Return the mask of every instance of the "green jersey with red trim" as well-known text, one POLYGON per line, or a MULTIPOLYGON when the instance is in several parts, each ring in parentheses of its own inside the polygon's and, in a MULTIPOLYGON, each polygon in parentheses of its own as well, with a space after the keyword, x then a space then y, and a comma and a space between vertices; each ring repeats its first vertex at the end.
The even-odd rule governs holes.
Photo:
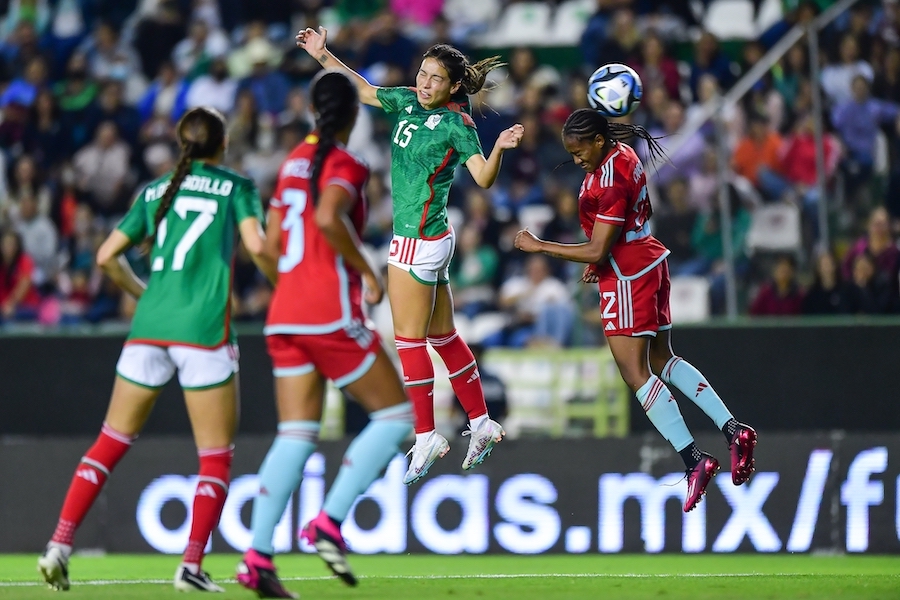
POLYGON ((397 122, 392 133, 391 171, 394 233, 404 237, 430 239, 442 237, 449 231, 447 209, 448 195, 456 167, 475 155, 483 154, 473 119, 459 104, 453 102, 432 110, 425 109, 419 103, 414 89, 403 87, 377 89, 377 96, 386 113, 397 113, 397 122))
MULTIPOLYGON (((160 224, 150 256, 151 271, 146 290, 137 304, 128 342, 161 345, 185 345, 212 348, 234 341, 231 319, 230 301, 236 228, 244 219, 252 217, 263 220, 261 200, 253 182, 225 168, 195 161, 175 196, 168 212, 160 224)), ((138 196, 118 227, 135 245, 141 243, 153 230, 154 217, 171 179, 171 173, 150 183, 138 196)))

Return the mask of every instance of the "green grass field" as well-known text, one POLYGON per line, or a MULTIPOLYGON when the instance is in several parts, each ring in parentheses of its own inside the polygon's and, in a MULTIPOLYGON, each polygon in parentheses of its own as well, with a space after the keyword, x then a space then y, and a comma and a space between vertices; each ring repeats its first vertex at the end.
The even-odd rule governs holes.
MULTIPOLYGON (((331 578, 317 557, 294 554, 278 557, 278 566, 289 587, 308 599, 328 599, 435 600, 439 598, 485 597, 492 600, 559 599, 713 599, 900 599, 900 557, 753 555, 645 555, 517 556, 353 556, 352 563, 362 581, 354 590, 331 578)), ((151 599, 177 595, 170 582, 179 558, 155 555, 114 555, 102 557, 73 557, 70 568, 73 584, 66 598, 115 599, 151 599)), ((0 555, 0 598, 46 598, 51 594, 36 573, 36 555, 0 555)), ((211 555, 203 564, 217 582, 224 583, 227 593, 216 598, 256 598, 232 582, 238 555, 211 555)))

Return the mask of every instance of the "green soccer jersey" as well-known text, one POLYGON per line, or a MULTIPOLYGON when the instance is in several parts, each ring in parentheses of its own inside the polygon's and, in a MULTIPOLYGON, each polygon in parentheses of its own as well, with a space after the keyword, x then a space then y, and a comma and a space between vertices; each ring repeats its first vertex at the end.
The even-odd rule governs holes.
MULTIPOLYGON (((151 274, 145 291, 138 303, 128 341, 165 345, 185 345, 214 348, 235 339, 231 326, 230 304, 232 265, 236 226, 248 217, 263 218, 260 198, 253 182, 225 168, 194 161, 159 228, 150 256, 151 274)), ((156 211, 171 179, 170 173, 148 185, 140 194, 118 227, 135 244, 141 243, 152 231, 156 211)))
POLYGON ((397 121, 392 134, 391 173, 393 204, 394 233, 406 237, 428 239, 440 238, 449 230, 447 207, 449 190, 457 165, 465 162, 474 155, 483 154, 474 122, 455 102, 432 110, 426 110, 418 102, 415 90, 406 87, 378 88, 376 95, 387 113, 397 113, 397 121))

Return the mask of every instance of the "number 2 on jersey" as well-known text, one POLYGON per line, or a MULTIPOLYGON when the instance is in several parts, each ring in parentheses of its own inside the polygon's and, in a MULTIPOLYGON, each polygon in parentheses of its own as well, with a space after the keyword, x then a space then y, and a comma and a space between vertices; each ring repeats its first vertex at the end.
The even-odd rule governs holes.
MULTIPOLYGON (((181 196, 175 199, 172 209, 181 219, 186 220, 189 212, 199 213, 176 245, 173 253, 171 271, 179 271, 183 269, 187 254, 207 228, 213 223, 219 207, 218 201, 188 196, 181 196)), ((157 244, 160 248, 164 245, 167 234, 167 222, 164 218, 157 233, 157 244)), ((154 260, 151 269, 153 271, 162 271, 165 266, 165 258, 158 255, 154 260)))
POLYGON ((304 236, 304 223, 303 216, 307 203, 307 193, 303 190, 288 188, 282 191, 282 202, 286 205, 287 209, 285 216, 281 224, 281 229, 287 233, 287 243, 283 255, 278 259, 278 271, 282 273, 289 272, 303 260, 305 243, 304 236))

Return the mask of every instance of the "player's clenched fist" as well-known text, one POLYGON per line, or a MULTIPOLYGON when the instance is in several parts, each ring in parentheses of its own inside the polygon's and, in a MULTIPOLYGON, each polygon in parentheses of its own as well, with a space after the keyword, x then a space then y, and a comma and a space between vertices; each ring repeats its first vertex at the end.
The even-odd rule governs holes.
POLYGON ((524 127, 520 124, 516 124, 511 127, 503 131, 498 137, 496 144, 497 147, 504 150, 513 149, 518 147, 524 135, 524 127))
POLYGON ((590 264, 585 266, 581 280, 584 283, 591 284, 599 282, 599 276, 596 270, 596 265, 590 264))
POLYGON ((541 252, 541 240, 527 229, 521 229, 516 235, 514 243, 516 248, 525 252, 532 253, 541 252))

